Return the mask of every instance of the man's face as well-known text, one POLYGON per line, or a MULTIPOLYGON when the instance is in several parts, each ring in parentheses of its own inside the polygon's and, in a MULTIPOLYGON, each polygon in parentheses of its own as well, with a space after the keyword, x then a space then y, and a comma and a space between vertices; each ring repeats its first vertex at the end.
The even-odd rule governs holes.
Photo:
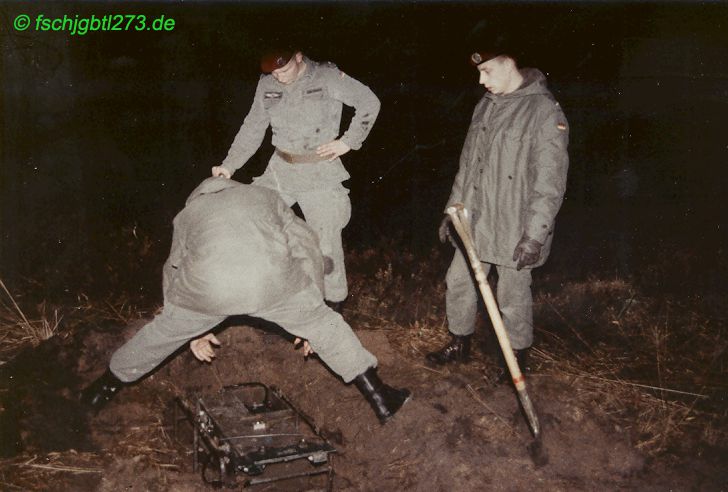
POLYGON ((288 85, 296 81, 302 70, 303 65, 302 55, 298 53, 292 57, 286 65, 271 72, 272 76, 281 84, 288 85))
POLYGON ((483 85, 491 94, 500 95, 505 94, 510 85, 511 79, 511 66, 507 62, 507 58, 500 56, 477 65, 479 73, 479 83, 483 85))

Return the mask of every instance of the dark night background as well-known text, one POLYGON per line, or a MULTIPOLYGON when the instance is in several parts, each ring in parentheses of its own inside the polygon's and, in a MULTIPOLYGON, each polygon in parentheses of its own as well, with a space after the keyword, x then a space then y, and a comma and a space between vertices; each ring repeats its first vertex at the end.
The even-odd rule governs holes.
MULTIPOLYGON (((543 270, 568 269, 568 275, 584 277, 600 270, 639 277, 641 255, 661 255, 681 248, 705 259, 704 268, 690 270, 708 289, 722 284, 722 274, 711 266, 712 258, 725 256, 725 190, 728 183, 726 121, 728 96, 728 5, 717 3, 436 3, 432 2, 322 3, 4 3, 0 4, 2 111, 0 184, 2 233, 0 275, 5 279, 34 278, 45 292, 90 288, 89 278, 104 279, 109 265, 122 264, 119 242, 149 240, 145 248, 156 251, 155 270, 132 280, 159 289, 159 271, 171 238, 171 221, 192 189, 223 159, 250 106, 257 79, 259 51, 284 39, 294 39, 313 60, 330 61, 371 87, 383 102, 380 116, 364 147, 343 157, 349 173, 354 215, 345 233, 348 248, 375 246, 386 236, 415 251, 428 251, 436 242, 436 228, 451 185, 472 110, 483 90, 467 60, 473 32, 503 32, 520 41, 526 52, 525 64, 542 69, 571 124, 569 189, 557 223, 553 255, 543 270), (62 32, 14 31, 12 21, 20 13, 50 17, 134 13, 175 18, 173 32, 91 32, 81 37, 62 32)), ((234 178, 247 183, 262 172, 272 151, 269 140, 234 178)))

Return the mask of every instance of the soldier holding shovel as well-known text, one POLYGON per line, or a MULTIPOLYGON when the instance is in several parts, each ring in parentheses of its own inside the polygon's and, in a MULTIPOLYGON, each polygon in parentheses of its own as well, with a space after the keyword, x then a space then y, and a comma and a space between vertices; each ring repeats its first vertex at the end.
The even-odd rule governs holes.
MULTIPOLYGON (((528 350, 533 340, 531 270, 543 264, 549 255, 556 216, 563 200, 568 166, 568 125, 561 108, 547 88, 545 77, 538 69, 519 68, 515 53, 502 45, 472 52, 469 62, 478 69, 479 81, 487 90, 475 108, 461 155, 459 168, 446 209, 461 203, 471 214, 475 250, 486 274, 493 265, 498 273, 497 299, 507 334, 519 365, 526 369, 528 350)), ((458 249, 447 273, 446 309, 451 340, 439 350, 427 354, 427 360, 440 365, 468 359, 477 310, 477 290, 463 253, 458 249)), ((451 218, 448 214, 442 221, 439 231, 440 240, 444 242, 449 234, 451 218)), ((506 367, 498 380, 508 380, 506 367)))

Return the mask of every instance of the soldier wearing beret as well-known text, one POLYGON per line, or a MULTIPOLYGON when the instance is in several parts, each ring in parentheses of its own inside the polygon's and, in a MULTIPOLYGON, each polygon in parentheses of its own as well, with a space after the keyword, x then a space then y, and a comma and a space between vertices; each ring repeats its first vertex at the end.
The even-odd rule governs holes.
POLYGON ((341 183, 350 177, 339 158, 353 149, 359 149, 371 130, 380 109, 379 99, 367 86, 346 74, 330 63, 318 63, 306 57, 299 51, 274 51, 263 56, 261 62, 262 75, 258 83, 252 106, 232 144, 227 156, 221 165, 212 168, 212 175, 230 177, 259 149, 268 126, 272 128, 272 142, 275 150, 263 175, 255 178, 253 184, 276 190, 287 205, 298 204, 306 220, 317 234, 323 254, 333 260, 332 272, 325 277, 325 298, 328 304, 338 311, 348 294, 341 233, 350 220, 351 208, 348 191, 341 183), (339 132, 343 104, 354 107, 355 113, 347 130, 340 137, 339 132))
MULTIPOLYGON (((475 245, 486 274, 493 265, 498 273, 497 299, 509 339, 521 367, 527 369, 526 357, 533 340, 531 270, 544 264, 550 252, 555 218, 564 197, 568 165, 568 124, 563 112, 547 87, 544 75, 535 68, 519 68, 513 49, 503 45, 499 48, 473 52, 469 61, 477 69, 480 83, 487 91, 476 105, 460 158, 459 168, 446 208, 460 202, 470 211, 475 245)), ((451 340, 443 348, 427 355, 429 361, 439 364, 467 360, 477 312, 477 290, 464 255, 457 249, 446 276, 446 309, 451 340)), ((443 243, 449 233, 449 216, 445 216, 438 232, 443 243)), ((504 381, 506 372, 502 372, 499 380, 504 381)))

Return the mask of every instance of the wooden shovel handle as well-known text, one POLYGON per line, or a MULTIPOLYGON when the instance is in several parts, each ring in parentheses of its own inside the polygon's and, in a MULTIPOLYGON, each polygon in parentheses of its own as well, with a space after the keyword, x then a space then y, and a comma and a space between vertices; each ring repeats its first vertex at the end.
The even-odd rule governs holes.
POLYGON ((468 217, 468 212, 462 204, 458 203, 447 208, 446 212, 451 218, 453 224, 464 245, 467 255, 496 334, 500 346, 509 371, 533 433, 536 438, 540 437, 540 425, 531 401, 526 391, 525 380, 515 357, 498 307, 475 249, 471 234, 471 228, 468 217))

